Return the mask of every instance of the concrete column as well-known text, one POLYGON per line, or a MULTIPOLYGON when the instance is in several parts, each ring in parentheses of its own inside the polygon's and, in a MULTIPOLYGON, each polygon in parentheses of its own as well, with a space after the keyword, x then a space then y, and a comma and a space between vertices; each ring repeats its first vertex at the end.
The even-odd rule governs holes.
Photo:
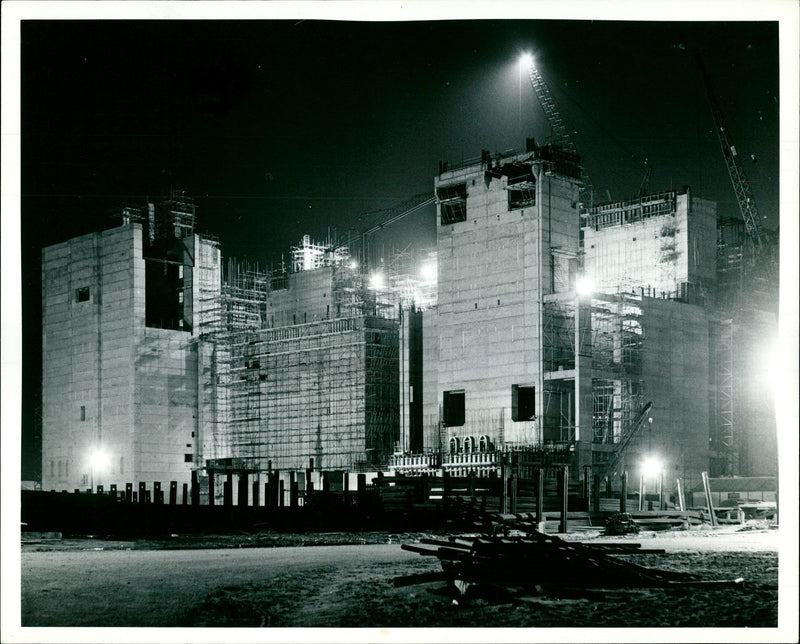
POLYGON ((591 466, 592 462, 592 417, 593 413, 592 380, 591 297, 578 296, 575 305, 575 420, 575 433, 578 467, 591 466))
POLYGON ((568 529, 567 515, 568 511, 569 476, 569 468, 565 465, 560 472, 561 490, 561 507, 559 527, 559 533, 566 533, 568 529))
POLYGON ((627 493, 628 473, 624 471, 621 475, 620 505, 619 510, 622 514, 627 512, 627 493))
POLYGON ((215 489, 214 491, 215 483, 215 471, 212 469, 208 469, 208 497, 209 499, 208 504, 211 506, 215 505, 215 489))
POLYGON ((544 520, 543 506, 544 500, 544 470, 541 468, 536 468, 535 473, 536 499, 536 521, 537 525, 541 525, 544 520))
POLYGON ((249 476, 247 472, 238 472, 238 494, 237 505, 243 507, 248 506, 249 486, 249 476))

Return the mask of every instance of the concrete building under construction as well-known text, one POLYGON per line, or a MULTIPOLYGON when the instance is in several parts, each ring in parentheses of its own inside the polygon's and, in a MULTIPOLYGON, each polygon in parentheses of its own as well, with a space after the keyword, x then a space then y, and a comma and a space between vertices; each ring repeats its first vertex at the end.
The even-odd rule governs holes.
POLYGON ((198 459, 198 353, 195 338, 203 314, 204 301, 219 290, 220 253, 218 244, 194 234, 194 204, 184 195, 176 192, 167 199, 141 208, 123 208, 121 227, 81 236, 43 249, 43 388, 43 489, 85 489, 97 484, 123 483, 127 480, 188 481, 198 459))
POLYGON ((715 204, 684 192, 667 191, 584 209, 580 201, 581 159, 560 147, 530 143, 525 154, 490 155, 441 169, 434 181, 437 224, 436 248, 383 263, 383 273, 367 273, 345 244, 301 239, 288 265, 269 270, 222 258, 218 242, 195 235, 192 200, 177 193, 160 203, 123 210, 124 225, 46 248, 43 254, 44 362, 43 489, 70 489, 135 480, 186 482, 223 472, 391 469, 409 474, 442 471, 492 475, 511 459, 518 467, 570 465, 582 476, 638 472, 645 457, 658 456, 664 476, 683 479, 688 490, 706 469, 715 474, 774 474, 774 412, 755 386, 758 372, 758 334, 770 332, 775 318, 753 307, 735 316, 716 302, 736 284, 736 240, 719 234, 715 204), (108 457, 102 466, 91 459, 98 452, 108 457), (744 339, 751 352, 732 351, 744 339))
MULTIPOLYGON (((434 182, 438 200, 438 304, 416 319, 418 358, 422 366, 422 451, 441 454, 441 466, 459 474, 470 469, 488 471, 499 468, 504 452, 518 452, 533 461, 593 467, 596 473, 635 468, 646 454, 657 452, 672 472, 693 482, 707 466, 709 419, 708 395, 709 315, 699 298, 714 287, 715 204, 684 194, 668 193, 593 208, 581 218, 579 210, 580 159, 555 147, 533 145, 523 154, 496 157, 485 153, 480 160, 443 168, 434 182), (644 431, 634 423, 648 401, 654 403, 644 431)), ((427 463, 400 456, 393 461, 397 470, 414 471, 427 463)), ((419 445, 420 439, 411 431, 409 445, 419 445)))

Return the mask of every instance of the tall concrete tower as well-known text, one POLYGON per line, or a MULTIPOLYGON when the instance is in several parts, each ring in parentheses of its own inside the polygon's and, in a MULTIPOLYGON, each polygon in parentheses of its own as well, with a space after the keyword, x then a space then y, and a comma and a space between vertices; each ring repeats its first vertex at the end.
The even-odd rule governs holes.
MULTIPOLYGON (((580 163, 578 156, 552 146, 539 147, 531 142, 527 153, 506 157, 483 153, 482 159, 452 167, 443 166, 435 182, 438 205, 437 239, 438 261, 438 315, 430 323, 439 339, 437 373, 429 375, 437 382, 436 397, 426 396, 426 423, 441 421, 439 437, 427 431, 427 443, 437 440, 445 451, 480 451, 493 448, 540 444, 545 439, 542 425, 544 380, 542 300, 549 295, 569 292, 574 288, 580 237, 579 201, 580 163)), ((574 434, 566 440, 580 438, 574 434)))
POLYGON ((67 490, 141 482, 188 482, 199 457, 199 386, 197 336, 205 305, 220 288, 220 254, 218 245, 193 234, 193 210, 173 199, 132 214, 126 209, 123 226, 82 236, 42 249, 43 283, 43 489, 67 490), (175 225, 153 225, 170 221, 175 225))

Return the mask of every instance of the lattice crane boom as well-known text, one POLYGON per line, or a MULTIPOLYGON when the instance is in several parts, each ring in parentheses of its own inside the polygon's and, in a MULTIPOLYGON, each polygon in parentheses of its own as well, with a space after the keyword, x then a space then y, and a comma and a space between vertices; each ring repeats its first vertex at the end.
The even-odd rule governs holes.
MULTIPOLYGON (((524 60, 531 85, 547 118, 552 132, 551 136, 552 142, 573 153, 577 152, 567 129, 565 122, 558 109, 547 85, 540 73, 536 68, 532 56, 524 60)), ((586 172, 582 171, 583 186, 580 192, 589 196, 590 206, 594 190, 590 179, 586 172)))
POLYGON ((556 143, 571 152, 576 152, 575 147, 566 128, 564 121, 552 98, 549 88, 531 60, 527 67, 527 71, 531 85, 534 90, 551 127, 553 143, 556 143))
POLYGON ((715 128, 728 172, 737 200, 745 225, 746 232, 752 241, 757 254, 762 250, 762 239, 763 235, 761 221, 748 179, 739 161, 736 149, 731 141, 723 120, 720 106, 711 86, 709 78, 699 54, 694 57, 700 69, 707 93, 715 124, 715 128))

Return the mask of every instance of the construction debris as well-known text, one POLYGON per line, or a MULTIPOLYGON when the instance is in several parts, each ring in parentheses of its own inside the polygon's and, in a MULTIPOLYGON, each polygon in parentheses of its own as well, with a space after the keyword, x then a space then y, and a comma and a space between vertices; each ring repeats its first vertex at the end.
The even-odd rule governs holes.
POLYGON ((714 585, 737 584, 743 581, 704 581, 689 573, 653 569, 615 558, 615 555, 646 554, 663 554, 664 550, 646 550, 637 543, 607 544, 572 543, 555 536, 543 534, 532 527, 530 517, 496 514, 491 517, 491 522, 505 531, 514 530, 527 533, 523 536, 488 534, 476 537, 451 536, 445 539, 422 538, 419 544, 403 544, 402 549, 426 556, 435 556, 441 561, 442 571, 394 578, 394 586, 404 586, 445 580, 448 590, 460 596, 519 597, 544 594, 559 596, 590 595, 601 589, 667 588, 690 585, 714 585))
POLYGON ((639 530, 639 525, 633 518, 630 513, 618 513, 611 516, 606 522, 604 530, 604 535, 615 535, 638 534, 639 530))

